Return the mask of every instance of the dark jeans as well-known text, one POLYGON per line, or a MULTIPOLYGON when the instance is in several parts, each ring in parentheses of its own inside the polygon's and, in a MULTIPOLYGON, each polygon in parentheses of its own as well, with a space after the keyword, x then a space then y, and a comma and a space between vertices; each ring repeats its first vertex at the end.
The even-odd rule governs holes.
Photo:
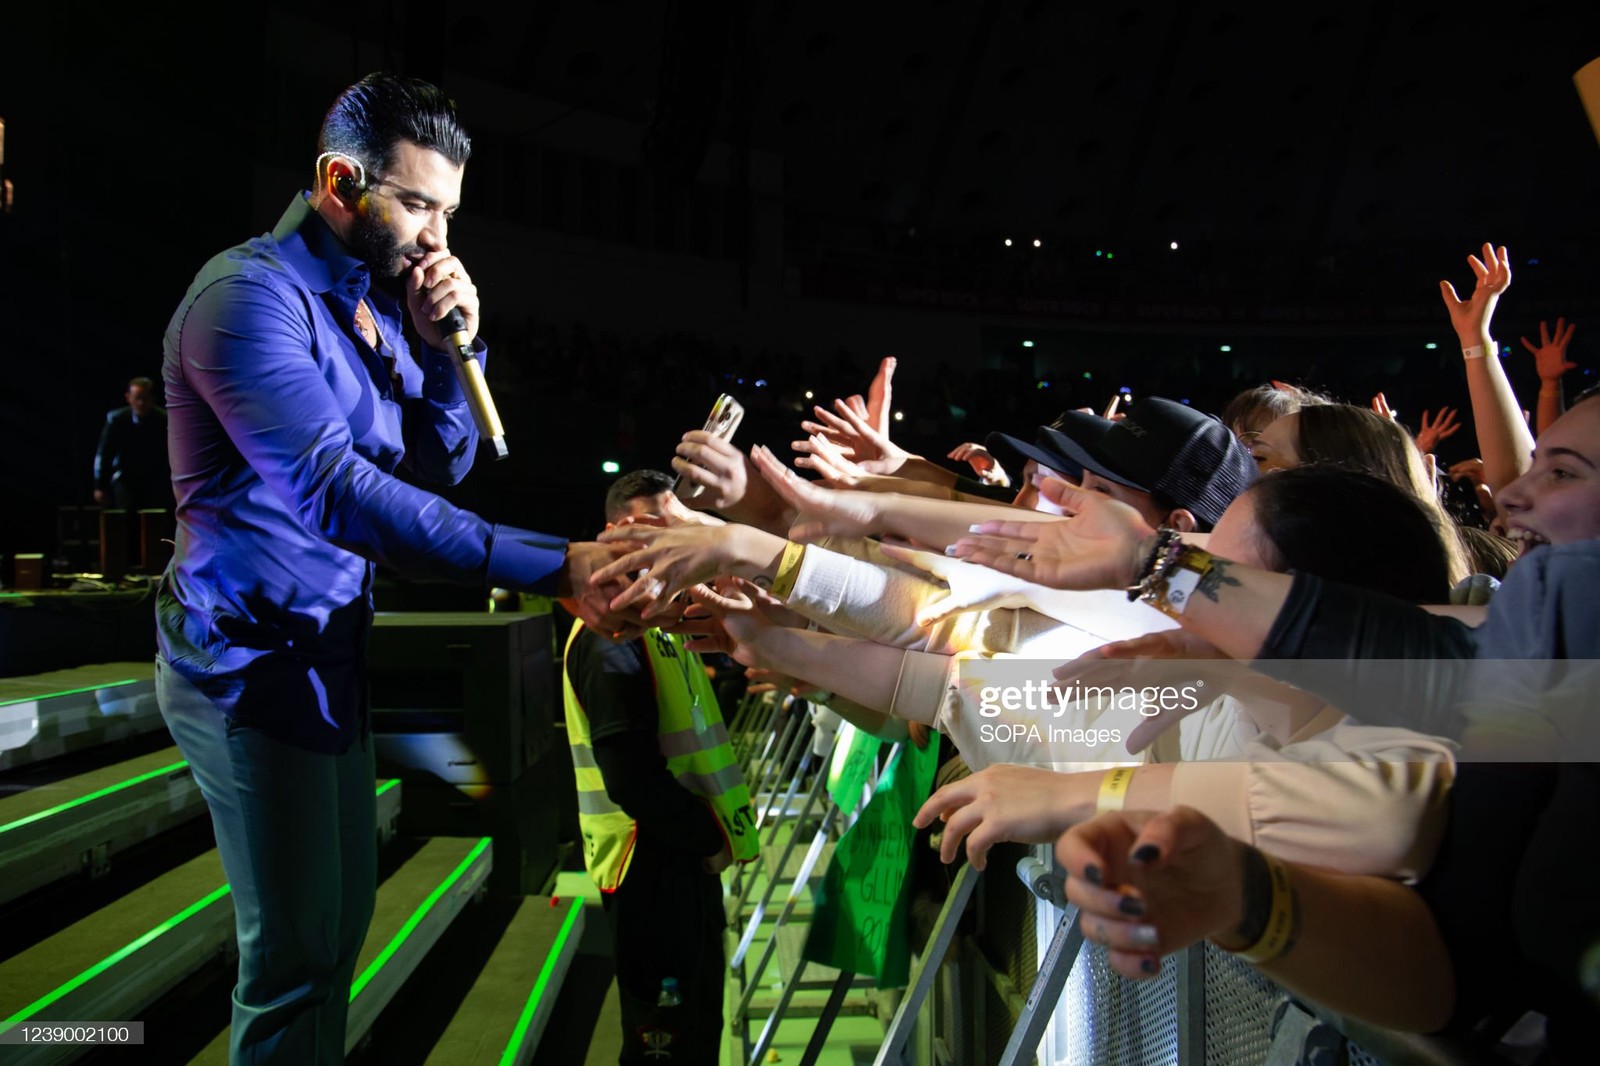
POLYGON ((603 898, 613 937, 623 1029, 622 1063, 671 1062, 716 1065, 719 1059, 726 974, 723 938, 725 923, 720 878, 703 871, 700 859, 639 842, 623 885, 603 898), (677 979, 682 1005, 664 1010, 657 1007, 663 978, 677 979), (666 1030, 671 1042, 652 1048, 645 1033, 652 1029, 666 1030))
POLYGON ((319 754, 294 747, 232 722, 200 691, 158 658, 156 665, 157 692, 164 717, 206 800, 234 905, 240 958, 232 1009, 230 1063, 343 1064, 346 1020, 353 970, 372 915, 376 888, 375 768, 372 744, 356 744, 342 756, 319 754))

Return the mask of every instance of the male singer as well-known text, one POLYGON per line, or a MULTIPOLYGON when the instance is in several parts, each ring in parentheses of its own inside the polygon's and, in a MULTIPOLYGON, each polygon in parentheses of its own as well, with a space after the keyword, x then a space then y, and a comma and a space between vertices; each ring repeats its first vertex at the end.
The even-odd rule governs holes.
POLYGON ((273 231, 219 254, 202 268, 166 329, 164 367, 177 521, 177 550, 158 597, 158 692, 164 715, 208 802, 236 913, 240 960, 233 1002, 230 1062, 343 1063, 346 1013, 354 965, 376 898, 374 764, 365 699, 364 649, 371 620, 374 562, 405 572, 576 597, 573 609, 607 633, 626 628, 587 576, 616 555, 611 549, 492 524, 391 476, 403 462, 418 477, 451 484, 468 472, 479 438, 435 322, 458 307, 474 339, 480 319, 478 291, 446 240, 471 145, 448 98, 425 82, 375 73, 340 93, 322 124, 312 190, 296 195, 273 231))

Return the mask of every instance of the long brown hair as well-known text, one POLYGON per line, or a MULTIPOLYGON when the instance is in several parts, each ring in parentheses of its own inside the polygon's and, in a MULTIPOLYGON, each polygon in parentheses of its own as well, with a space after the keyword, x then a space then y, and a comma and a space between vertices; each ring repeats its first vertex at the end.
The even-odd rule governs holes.
POLYGON ((1471 572, 1470 561, 1455 523, 1443 509, 1437 489, 1409 432, 1399 423, 1362 407, 1344 403, 1303 407, 1298 411, 1296 451, 1302 463, 1328 463, 1364 472, 1411 492, 1436 517, 1449 559, 1452 582, 1461 580, 1471 572))

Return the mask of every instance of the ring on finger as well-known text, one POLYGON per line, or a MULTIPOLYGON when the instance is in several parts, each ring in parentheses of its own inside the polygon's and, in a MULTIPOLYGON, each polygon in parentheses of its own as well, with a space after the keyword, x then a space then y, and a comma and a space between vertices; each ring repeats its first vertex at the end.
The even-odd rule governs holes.
POLYGON ((1031 561, 1033 557, 1031 552, 1021 551, 1015 554, 1016 560, 1023 561, 1031 561))

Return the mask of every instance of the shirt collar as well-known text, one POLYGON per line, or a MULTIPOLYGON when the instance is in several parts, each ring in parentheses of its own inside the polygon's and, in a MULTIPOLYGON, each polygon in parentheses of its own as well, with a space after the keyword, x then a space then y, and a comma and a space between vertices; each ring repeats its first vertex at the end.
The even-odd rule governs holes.
POLYGON ((357 301, 365 296, 370 285, 370 271, 366 264, 353 255, 322 218, 309 204, 308 193, 302 192, 295 197, 279 221, 272 234, 285 261, 313 291, 321 294, 340 288, 357 301))

